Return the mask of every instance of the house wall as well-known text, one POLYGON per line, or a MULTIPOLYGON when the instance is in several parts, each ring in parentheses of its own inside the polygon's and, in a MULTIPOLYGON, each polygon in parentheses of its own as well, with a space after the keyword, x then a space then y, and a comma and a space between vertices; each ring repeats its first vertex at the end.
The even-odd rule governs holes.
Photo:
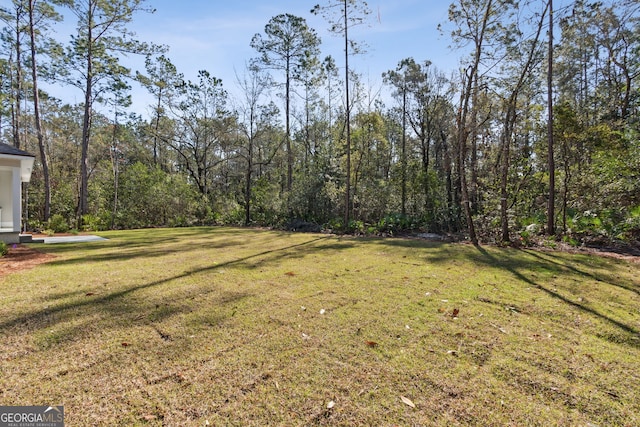
POLYGON ((0 228, 13 229, 14 227, 14 196, 13 192, 14 184, 13 180, 14 176, 14 172, 12 168, 7 168, 0 165, 0 208, 2 209, 0 215, 0 228))

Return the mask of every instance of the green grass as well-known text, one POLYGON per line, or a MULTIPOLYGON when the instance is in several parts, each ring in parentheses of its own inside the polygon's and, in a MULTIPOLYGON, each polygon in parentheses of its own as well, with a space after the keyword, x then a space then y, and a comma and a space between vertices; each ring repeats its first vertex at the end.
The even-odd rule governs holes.
POLYGON ((342 425, 347 426, 453 426, 640 425, 640 264, 600 257, 435 243, 404 239, 365 239, 228 228, 189 228, 99 233, 111 240, 105 242, 35 246, 57 257, 47 264, 0 279, 0 405, 37 405, 64 404, 67 425, 276 426, 342 425), (415 409, 402 401, 403 396, 415 404, 415 409))

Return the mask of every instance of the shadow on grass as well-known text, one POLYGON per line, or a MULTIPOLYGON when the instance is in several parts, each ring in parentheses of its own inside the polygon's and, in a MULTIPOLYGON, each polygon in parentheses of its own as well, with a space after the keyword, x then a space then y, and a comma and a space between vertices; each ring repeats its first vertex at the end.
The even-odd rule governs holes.
POLYGON ((558 258, 551 253, 544 253, 545 256, 539 252, 527 250, 526 253, 545 262, 554 264, 563 269, 569 270, 575 273, 599 282, 602 282, 612 286, 620 288, 640 295, 640 285, 627 285, 623 283, 615 282, 612 277, 604 275, 597 275, 580 269, 574 266, 565 264, 559 261, 558 258))
MULTIPOLYGON (((612 336, 603 336, 607 339, 618 344, 623 342, 634 347, 640 347, 639 331, 630 325, 606 315, 595 309, 570 299, 536 281, 534 272, 544 272, 557 275, 575 275, 593 280, 605 285, 619 288, 640 295, 638 287, 632 283, 622 283, 611 274, 593 273, 583 270, 575 265, 570 265, 562 262, 551 254, 544 256, 540 253, 528 250, 517 252, 526 254, 536 259, 526 261, 519 257, 497 257, 480 246, 445 244, 437 242, 426 242, 415 240, 397 239, 399 240, 389 240, 388 245, 406 248, 439 248, 437 252, 430 252, 426 254, 426 262, 442 264, 454 262, 463 257, 479 265, 484 265, 494 268, 501 268, 508 271, 520 280, 544 292, 548 295, 568 305, 605 321, 629 335, 623 338, 612 336)), ((603 269, 608 267, 608 262, 603 259, 598 267, 603 269)), ((591 258, 592 261, 599 262, 598 258, 591 258)))
MULTIPOLYGON (((154 258, 176 253, 183 253, 213 249, 218 249, 222 250, 247 244, 247 229, 239 229, 230 228, 218 229, 211 227, 198 227, 194 229, 163 229, 150 235, 146 230, 141 231, 123 232, 116 232, 115 236, 105 235, 111 240, 80 244, 76 243, 41 246, 45 252, 55 254, 79 253, 79 256, 47 262, 51 265, 64 265, 85 263, 88 259, 94 262, 111 262, 141 258, 154 258)), ((289 232, 279 232, 269 230, 265 236, 272 235, 282 236, 293 235, 289 232)))
MULTIPOLYGON (((520 280, 544 292, 548 295, 570 306, 601 319, 629 334, 634 336, 629 338, 637 338, 638 334, 638 330, 631 326, 608 316, 594 309, 569 299, 561 295, 557 292, 537 282, 520 271, 513 262, 506 262, 500 260, 483 248, 479 246, 475 247, 481 256, 477 257, 473 257, 476 261, 495 266, 502 266, 520 280)), ((567 268, 566 265, 551 261, 537 255, 533 255, 537 258, 547 263, 551 263, 557 267, 561 266, 563 270, 567 268)), ((623 342, 634 347, 640 347, 640 342, 636 339, 628 339, 623 342)), ((593 276, 574 268, 570 268, 573 272, 593 277, 593 276)), ((603 337, 620 344, 619 340, 612 339, 613 337, 603 337)), ((628 288, 621 286, 625 289, 628 288)), ((615 284, 610 285, 617 286, 615 284)))
MULTIPOLYGON (((93 295, 89 298, 82 300, 63 303, 56 306, 44 308, 38 311, 0 322, 0 331, 22 326, 29 331, 34 331, 50 327, 65 320, 64 314, 77 313, 80 309, 91 307, 102 310, 106 309, 116 316, 142 312, 139 307, 134 307, 129 311, 125 305, 114 304, 117 301, 121 301, 126 296, 138 291, 154 288, 179 279, 243 264, 253 259, 264 257, 269 258, 261 262, 275 263, 282 258, 291 256, 291 251, 314 250, 323 250, 324 246, 311 247, 312 245, 330 238, 329 236, 323 236, 281 248, 263 251, 232 260, 204 267, 198 268, 140 285, 131 287, 104 295, 93 295)), ((239 294, 241 298, 251 297, 249 293, 235 293, 220 295, 224 302, 237 300, 239 294)), ((167 316, 176 314, 176 310, 167 310, 167 316)), ((339 246, 342 250, 351 247, 347 243, 339 246)), ((210 292, 215 292, 213 288, 210 292)))

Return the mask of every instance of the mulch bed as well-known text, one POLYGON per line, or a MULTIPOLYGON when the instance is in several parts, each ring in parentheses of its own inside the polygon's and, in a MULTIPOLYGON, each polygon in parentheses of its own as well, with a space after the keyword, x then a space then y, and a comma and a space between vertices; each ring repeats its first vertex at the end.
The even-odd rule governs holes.
POLYGON ((0 277, 3 277, 9 274, 20 271, 32 268, 45 262, 52 260, 55 256, 51 254, 46 254, 25 245, 16 244, 10 246, 9 251, 4 257, 0 258, 0 277))

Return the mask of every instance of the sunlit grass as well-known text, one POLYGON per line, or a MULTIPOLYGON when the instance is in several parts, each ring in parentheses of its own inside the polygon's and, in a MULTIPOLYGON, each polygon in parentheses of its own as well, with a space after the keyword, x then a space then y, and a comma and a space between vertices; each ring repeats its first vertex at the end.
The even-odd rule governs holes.
POLYGON ((442 244, 406 239, 357 239, 323 235, 226 228, 200 228, 109 232, 107 242, 36 246, 57 256, 52 262, 0 280, 0 402, 5 405, 64 404, 68 425, 320 425, 640 425, 640 335, 640 265, 601 257, 442 244), (402 396, 415 404, 415 409, 402 401, 402 396))

